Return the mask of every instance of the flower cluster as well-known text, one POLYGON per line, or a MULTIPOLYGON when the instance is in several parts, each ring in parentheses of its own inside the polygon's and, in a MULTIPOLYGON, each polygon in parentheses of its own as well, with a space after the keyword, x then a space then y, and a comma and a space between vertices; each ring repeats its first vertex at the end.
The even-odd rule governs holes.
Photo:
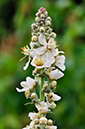
POLYGON ((27 45, 22 48, 21 46, 22 53, 21 51, 21 53, 25 55, 21 60, 25 58, 26 57, 28 57, 28 61, 24 67, 23 69, 26 70, 28 67, 30 62, 31 64, 31 65, 35 67, 35 68, 32 73, 34 75, 34 79, 30 78, 32 77, 28 77, 27 76, 26 81, 22 81, 20 84, 22 87, 22 89, 16 88, 18 92, 25 92, 25 96, 28 100, 29 97, 35 105, 38 111, 38 113, 32 112, 30 112, 28 116, 29 116, 32 121, 31 121, 30 125, 28 125, 24 128, 22 129, 57 129, 57 126, 54 126, 52 120, 46 118, 46 114, 51 112, 51 108, 52 109, 56 108, 56 104, 55 101, 59 101, 61 98, 61 97, 53 92, 56 87, 57 83, 57 81, 56 80, 64 76, 63 72, 61 72, 65 70, 65 64, 64 66, 65 60, 64 52, 58 50, 59 44, 58 46, 56 40, 55 42, 56 35, 57 34, 53 32, 51 26, 50 28, 51 22, 51 17, 48 16, 48 13, 45 8, 41 7, 38 11, 35 19, 36 23, 34 23, 31 25, 32 31, 32 39, 31 37, 30 47, 27 45), (36 86, 39 86, 40 91, 38 95, 37 96, 36 90, 36 86))

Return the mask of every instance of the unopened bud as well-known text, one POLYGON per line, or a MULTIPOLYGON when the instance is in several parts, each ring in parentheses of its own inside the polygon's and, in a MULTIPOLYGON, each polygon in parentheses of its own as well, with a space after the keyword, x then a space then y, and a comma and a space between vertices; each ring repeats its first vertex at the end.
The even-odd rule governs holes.
POLYGON ((36 124, 38 124, 39 123, 39 119, 35 119, 34 122, 36 124))
POLYGON ((43 88, 47 89, 45 88, 48 88, 48 84, 44 84, 43 87, 43 88))
POLYGON ((40 121, 40 124, 47 124, 47 118, 43 117, 41 117, 39 121, 40 121))
POLYGON ((33 42, 36 42, 38 40, 37 36, 33 36, 32 39, 33 42))
POLYGON ((56 108, 56 104, 53 102, 52 102, 50 107, 51 109, 55 109, 56 108))
POLYGON ((38 118, 40 118, 40 114, 38 112, 36 115, 36 118, 40 119, 38 118))
POLYGON ((30 96, 30 91, 28 90, 26 91, 25 92, 25 97, 28 99, 30 96))
POLYGON ((48 125, 52 125, 53 122, 50 118, 47 122, 48 125))
POLYGON ((32 93, 31 96, 32 99, 35 99, 37 97, 36 93, 32 93))
POLYGON ((40 31, 43 32, 45 31, 45 28, 44 27, 40 27, 40 31))
POLYGON ((51 34, 53 38, 56 38, 56 33, 52 32, 51 34))
POLYGON ((57 83, 56 81, 52 81, 51 83, 51 87, 54 88, 56 87, 57 83))
POLYGON ((41 14, 40 17, 43 18, 46 16, 43 14, 41 14))
POLYGON ((47 17, 46 20, 52 21, 51 17, 47 17))
POLYGON ((36 17, 35 20, 37 22, 41 19, 38 17, 36 17))
POLYGON ((46 95, 48 96, 46 97, 51 98, 53 96, 52 93, 50 93, 46 95))
POLYGON ((48 14, 48 12, 46 11, 44 13, 46 17, 48 14))
POLYGON ((32 30, 37 28, 38 27, 34 22, 31 26, 32 30))
POLYGON ((51 24, 51 23, 48 19, 46 22, 46 25, 50 26, 51 24))

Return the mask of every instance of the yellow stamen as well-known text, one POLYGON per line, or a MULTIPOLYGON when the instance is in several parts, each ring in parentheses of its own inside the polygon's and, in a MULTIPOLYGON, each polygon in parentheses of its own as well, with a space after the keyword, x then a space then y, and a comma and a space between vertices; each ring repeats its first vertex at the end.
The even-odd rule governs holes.
POLYGON ((34 63, 38 66, 42 66, 44 62, 45 61, 41 58, 37 59, 35 59, 34 63))

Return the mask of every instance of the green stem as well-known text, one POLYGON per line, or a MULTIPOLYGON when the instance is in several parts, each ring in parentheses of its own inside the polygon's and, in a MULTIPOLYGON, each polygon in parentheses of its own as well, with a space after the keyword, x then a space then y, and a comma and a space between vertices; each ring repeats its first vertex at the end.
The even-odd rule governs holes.
POLYGON ((41 81, 40 92, 40 101, 44 101, 44 94, 42 90, 43 88, 44 81, 44 77, 41 77, 41 81))

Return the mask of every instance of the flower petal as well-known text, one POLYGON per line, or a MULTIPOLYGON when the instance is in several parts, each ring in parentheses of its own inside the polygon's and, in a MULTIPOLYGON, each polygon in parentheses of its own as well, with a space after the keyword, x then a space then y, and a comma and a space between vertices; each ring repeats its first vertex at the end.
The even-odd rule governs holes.
POLYGON ((52 100, 54 101, 58 101, 62 98, 56 94, 53 93, 52 96, 53 94, 52 100))
POLYGON ((46 39, 47 38, 43 35, 40 35, 38 39, 39 39, 39 43, 42 45, 46 45, 47 44, 46 39))
POLYGON ((27 63, 26 64, 23 69, 26 70, 28 68, 30 61, 30 56, 29 59, 27 63))
POLYGON ((19 84, 23 87, 29 88, 29 87, 26 81, 23 81, 19 84))
POLYGON ((40 47, 33 50, 33 53, 37 54, 35 55, 40 55, 44 54, 46 50, 46 46, 42 47, 40 47))
POLYGON ((65 60, 65 56, 63 55, 59 56, 58 55, 56 61, 55 65, 58 66, 63 72, 65 69, 65 64, 64 66, 65 60))
POLYGON ((58 66, 63 72, 66 68, 64 64, 63 64, 56 64, 56 66, 58 66))
POLYGON ((34 79, 30 78, 32 77, 27 77, 26 80, 27 84, 29 88, 30 89, 31 89, 35 86, 35 82, 34 79))
POLYGON ((64 76, 64 74, 60 71, 57 69, 52 71, 48 74, 48 75, 50 79, 56 79, 56 80, 64 76))
POLYGON ((29 89, 26 88, 23 88, 21 89, 17 88, 15 89, 19 92, 23 92, 29 89))

